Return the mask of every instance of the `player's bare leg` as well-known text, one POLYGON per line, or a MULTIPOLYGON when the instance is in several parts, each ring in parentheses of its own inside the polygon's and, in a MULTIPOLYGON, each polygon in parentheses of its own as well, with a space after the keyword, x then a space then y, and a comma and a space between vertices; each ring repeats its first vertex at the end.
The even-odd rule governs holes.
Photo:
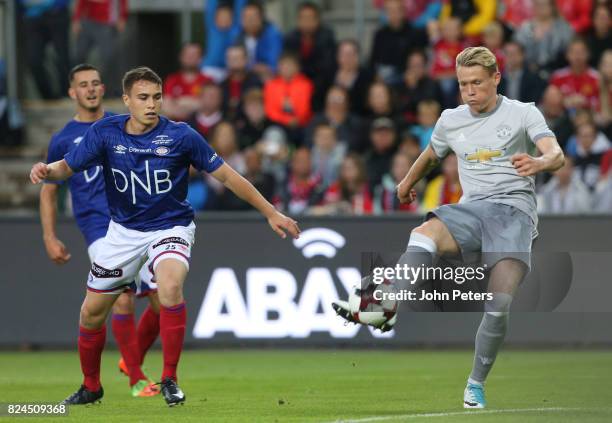
POLYGON ((159 394, 159 391, 152 381, 142 372, 140 361, 140 353, 134 318, 134 295, 130 292, 123 292, 117 299, 113 306, 112 323, 112 330, 121 353, 121 358, 119 362, 119 369, 129 377, 129 384, 131 388, 132 397, 147 397, 159 394))
POLYGON ((160 304, 160 330, 162 345, 164 365, 161 380, 162 393, 168 405, 173 406, 177 404, 182 404, 185 400, 185 396, 177 384, 177 376, 176 371, 182 349, 186 324, 186 310, 183 295, 183 284, 189 270, 183 261, 169 257, 157 262, 155 270, 155 279, 158 285, 158 293, 160 304))
POLYGON ((509 311, 514 294, 527 272, 527 267, 523 262, 513 259, 502 259, 491 270, 489 281, 488 292, 493 293, 493 299, 485 302, 485 312, 477 332, 475 342, 475 352, 473 366, 464 394, 464 408, 486 408, 486 401, 484 395, 484 383, 495 361, 498 352, 504 340, 508 327, 509 311))

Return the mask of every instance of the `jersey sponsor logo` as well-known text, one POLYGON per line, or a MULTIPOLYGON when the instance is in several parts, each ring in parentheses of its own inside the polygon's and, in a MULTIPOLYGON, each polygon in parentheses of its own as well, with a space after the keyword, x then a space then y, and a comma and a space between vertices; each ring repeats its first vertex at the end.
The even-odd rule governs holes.
POLYGON ((161 240, 152 246, 152 250, 162 245, 167 244, 181 244, 185 246, 189 246, 189 243, 185 240, 179 237, 169 237, 161 240))
POLYGON ((104 268, 93 261, 91 268, 91 274, 97 278, 116 278, 121 277, 123 273, 122 269, 112 269, 112 270, 104 268))
POLYGON ((119 169, 111 168, 115 186, 121 194, 130 190, 132 198, 132 204, 137 204, 136 196, 137 186, 139 186, 150 196, 154 194, 163 194, 169 192, 173 186, 170 176, 170 171, 166 169, 155 169, 151 172, 149 168, 149 161, 145 159, 145 177, 141 179, 133 170, 129 170, 129 175, 119 169))
POLYGON ((168 136, 164 134, 159 134, 161 135, 157 135, 152 142, 153 144, 158 145, 166 145, 172 143, 174 140, 168 136))
POLYGON ((160 147, 155 148, 154 153, 159 156, 163 156, 167 155, 170 151, 171 150, 167 147, 163 146, 158 146, 160 147))
POLYGON ((73 140, 73 143, 77 145, 82 141, 83 137, 81 136, 78 137, 73 140))
POLYGON ((151 153, 153 149, 149 148, 142 148, 132 147, 130 146, 128 150, 131 153, 151 153))
POLYGON ((512 134, 512 129, 509 125, 501 124, 503 125, 499 125, 496 129, 496 133, 498 139, 507 140, 511 138, 512 134))
POLYGON ((505 154, 506 148, 498 149, 482 148, 478 148, 477 150, 471 153, 464 153, 465 160, 471 163, 482 163, 494 161, 496 158, 500 158, 505 154))
POLYGON ((120 144, 113 146, 113 148, 115 153, 118 154, 125 154, 125 153, 127 149, 126 147, 120 144))

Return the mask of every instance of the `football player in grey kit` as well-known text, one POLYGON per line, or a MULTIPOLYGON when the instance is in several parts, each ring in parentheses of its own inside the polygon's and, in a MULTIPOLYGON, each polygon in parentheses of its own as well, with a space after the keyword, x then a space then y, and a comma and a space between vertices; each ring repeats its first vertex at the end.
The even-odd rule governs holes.
MULTIPOLYGON (((553 132, 548 128, 542 115, 533 103, 522 103, 497 94, 500 75, 494 55, 486 47, 470 47, 462 51, 456 58, 456 71, 463 105, 443 112, 434 129, 429 146, 425 149, 396 189, 401 203, 410 203, 416 199, 415 185, 452 150, 458 158, 460 180, 464 195, 458 204, 444 205, 429 213, 424 223, 412 231, 406 251, 398 262, 413 267, 432 265, 435 255, 481 252, 490 270, 488 291, 494 295, 484 303, 485 312, 476 335, 473 367, 464 392, 464 408, 484 408, 486 404, 484 393, 484 383, 506 334, 508 323, 508 314, 514 294, 530 267, 530 256, 532 241, 537 235, 537 219, 534 175, 539 172, 557 170, 563 165, 564 157, 553 132)), ((333 305, 338 314, 348 320, 356 321, 339 302, 333 305)), ((388 322, 383 330, 391 329, 388 322)))

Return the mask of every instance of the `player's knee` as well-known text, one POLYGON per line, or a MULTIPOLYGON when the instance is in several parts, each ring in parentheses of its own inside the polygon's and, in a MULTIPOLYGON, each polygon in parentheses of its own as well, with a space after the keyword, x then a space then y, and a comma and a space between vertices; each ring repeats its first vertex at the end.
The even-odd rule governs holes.
POLYGON ((92 309, 85 304, 83 304, 80 311, 80 325, 89 329, 97 329, 103 326, 106 317, 105 313, 101 310, 92 309))
POLYGON ((113 314, 134 314, 134 306, 133 295, 126 293, 122 293, 117 299, 113 307, 113 314))
POLYGON ((437 243, 439 236, 440 231, 436 224, 437 219, 430 219, 412 230, 412 233, 416 233, 420 235, 424 236, 432 240, 437 243))

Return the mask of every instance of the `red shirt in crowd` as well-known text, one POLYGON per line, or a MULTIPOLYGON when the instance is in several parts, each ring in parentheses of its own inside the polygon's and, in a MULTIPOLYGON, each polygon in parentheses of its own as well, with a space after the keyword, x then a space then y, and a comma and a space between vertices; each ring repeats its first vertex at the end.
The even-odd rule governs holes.
MULTIPOLYGON (((351 207, 354 214, 357 215, 372 214, 373 210, 373 202, 372 197, 366 184, 364 184, 360 192, 354 194, 351 198, 351 207)), ((338 203, 342 200, 341 195, 341 188, 339 182, 335 182, 329 187, 325 193, 323 203, 328 204, 338 203)))
POLYGON ((443 78, 455 75, 455 61, 456 57, 463 49, 463 44, 460 42, 449 42, 444 40, 440 40, 434 45, 433 49, 432 72, 433 78, 443 78))
POLYGON ((590 68, 579 74, 573 73, 569 67, 555 71, 552 76, 550 83, 560 89, 564 96, 579 94, 585 97, 587 102, 588 107, 594 110, 598 110, 599 102, 599 78, 598 74, 594 69, 590 68))
POLYGON ((176 98, 188 96, 193 97, 199 97, 203 85, 212 81, 212 79, 205 75, 200 73, 198 73, 196 77, 192 79, 185 78, 184 74, 181 72, 177 72, 168 76, 165 81, 163 91, 164 96, 171 98, 176 98))
POLYGON ((585 33, 591 26, 591 22, 592 0, 556 0, 557 8, 559 12, 569 23, 576 33, 585 33))
POLYGON ((76 3, 73 16, 73 20, 87 19, 90 20, 107 25, 113 25, 120 21, 126 21, 128 14, 128 0, 76 0, 76 3))
POLYGON ((312 113, 311 108, 311 97, 313 93, 313 85, 311 81, 303 75, 299 74, 288 81, 281 77, 270 80, 264 85, 264 104, 266 116, 272 121, 284 125, 289 125, 295 120, 299 126, 305 126, 310 119, 312 113))

